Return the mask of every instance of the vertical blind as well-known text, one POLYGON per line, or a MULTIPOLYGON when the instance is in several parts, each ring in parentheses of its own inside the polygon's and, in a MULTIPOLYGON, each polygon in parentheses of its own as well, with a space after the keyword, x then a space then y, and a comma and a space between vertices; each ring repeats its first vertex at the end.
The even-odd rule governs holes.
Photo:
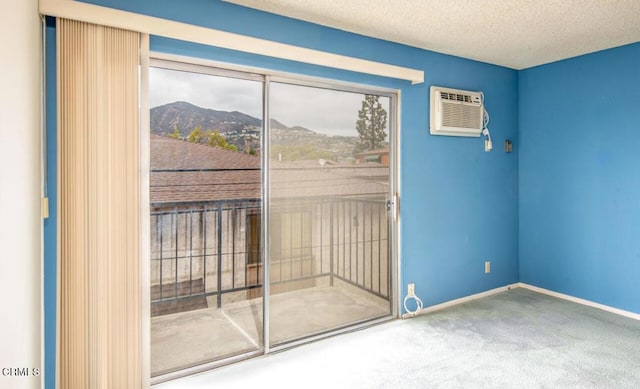
POLYGON ((139 194, 140 190, 139 161, 139 82, 140 33, 64 19, 57 19, 58 73, 58 94, 59 238, 58 269, 59 275, 58 388, 136 388, 141 386, 141 303, 139 241, 139 194))

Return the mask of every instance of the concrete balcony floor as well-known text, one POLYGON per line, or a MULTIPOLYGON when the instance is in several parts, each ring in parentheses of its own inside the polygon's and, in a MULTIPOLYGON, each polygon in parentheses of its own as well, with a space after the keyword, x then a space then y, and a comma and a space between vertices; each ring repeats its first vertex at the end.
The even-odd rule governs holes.
MULTIPOLYGON (((208 308, 159 316, 151 318, 151 371, 154 376, 247 352, 260 349, 263 342, 262 335, 262 314, 263 310, 262 297, 226 304, 219 308, 208 308)), ((371 319, 390 315, 390 302, 346 283, 337 281, 333 286, 317 286, 270 295, 270 336, 272 344, 278 344, 371 319)))

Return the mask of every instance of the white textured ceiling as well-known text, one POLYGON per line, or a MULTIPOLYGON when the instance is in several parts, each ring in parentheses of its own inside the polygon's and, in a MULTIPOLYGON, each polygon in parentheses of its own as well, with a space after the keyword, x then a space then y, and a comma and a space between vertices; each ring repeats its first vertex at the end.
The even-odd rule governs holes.
POLYGON ((626 44, 640 41, 640 0, 225 0, 233 3, 373 37, 434 51, 463 57, 517 69, 526 68, 626 44))

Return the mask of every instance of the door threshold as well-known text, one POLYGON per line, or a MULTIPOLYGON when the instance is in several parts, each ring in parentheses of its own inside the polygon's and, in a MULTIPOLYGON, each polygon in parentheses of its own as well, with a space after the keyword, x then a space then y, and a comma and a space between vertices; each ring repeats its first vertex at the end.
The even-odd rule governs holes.
POLYGON ((266 357, 315 342, 324 340, 333 337, 359 331, 398 319, 391 315, 386 316, 373 319, 325 332, 284 343, 271 347, 269 353, 264 354, 264 348, 257 350, 244 353, 234 356, 216 361, 206 363, 169 373, 157 376, 151 378, 151 387, 170 381, 177 380, 195 375, 206 373, 227 366, 262 357, 266 357))
POLYGON ((150 380, 151 387, 170 381, 176 380, 207 372, 226 366, 265 355, 263 349, 253 351, 244 353, 234 356, 214 361, 201 364, 187 368, 153 377, 150 380))

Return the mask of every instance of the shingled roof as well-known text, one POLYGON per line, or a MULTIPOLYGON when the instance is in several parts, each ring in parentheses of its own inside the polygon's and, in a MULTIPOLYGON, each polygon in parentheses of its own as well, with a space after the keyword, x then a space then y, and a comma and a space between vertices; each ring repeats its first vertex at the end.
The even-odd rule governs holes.
POLYGON ((348 164, 342 165, 338 164, 321 166, 318 161, 298 161, 284 162, 272 161, 271 166, 271 199, 288 198, 296 198, 326 196, 339 197, 376 197, 383 196, 389 192, 389 168, 378 164, 348 164))
MULTIPOLYGON (((260 157, 209 146, 164 137, 151 134, 151 154, 150 197, 153 204, 200 202, 222 200, 234 200, 261 199, 261 184, 260 157)), ((318 160, 306 161, 271 161, 271 198, 275 200, 282 198, 305 198, 323 196, 370 196, 380 197, 389 192, 389 167, 374 163, 360 164, 323 164, 318 160)))
POLYGON ((260 158, 252 155, 232 151, 216 147, 179 140, 152 134, 151 137, 151 170, 163 170, 208 169, 235 169, 260 168, 260 158))
POLYGON ((200 144, 165 137, 157 135, 151 135, 151 154, 150 199, 152 204, 193 202, 240 199, 259 199, 261 194, 260 158, 255 156, 200 144))

